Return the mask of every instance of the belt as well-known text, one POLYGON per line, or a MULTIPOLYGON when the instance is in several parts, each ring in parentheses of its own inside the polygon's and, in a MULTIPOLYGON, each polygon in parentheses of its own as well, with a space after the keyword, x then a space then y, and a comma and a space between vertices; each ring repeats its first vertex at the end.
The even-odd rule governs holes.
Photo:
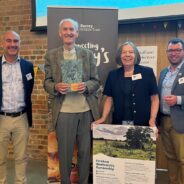
POLYGON ((13 117, 17 117, 25 113, 26 112, 25 108, 23 111, 17 112, 10 112, 12 113, 6 112, 0 112, 0 115, 9 116, 13 117))
POLYGON ((134 125, 134 121, 130 120, 123 120, 122 123, 122 125, 134 125))

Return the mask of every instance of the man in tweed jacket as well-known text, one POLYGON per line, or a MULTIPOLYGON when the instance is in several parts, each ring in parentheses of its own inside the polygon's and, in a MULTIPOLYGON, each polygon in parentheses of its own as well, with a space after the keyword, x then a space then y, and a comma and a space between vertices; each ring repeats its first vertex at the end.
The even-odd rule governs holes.
POLYGON ((87 184, 88 182, 90 161, 91 141, 91 122, 99 118, 98 103, 96 95, 95 95, 100 85, 93 53, 89 50, 78 47, 75 45, 75 41, 78 36, 78 23, 72 19, 62 19, 59 25, 59 35, 63 42, 63 46, 49 51, 46 53, 45 60, 45 74, 44 89, 53 97, 52 102, 52 121, 49 127, 49 131, 56 130, 56 134, 58 142, 59 155, 61 179, 61 184, 70 184, 70 175, 71 171, 73 150, 76 141, 78 148, 78 160, 79 182, 81 184, 87 184))

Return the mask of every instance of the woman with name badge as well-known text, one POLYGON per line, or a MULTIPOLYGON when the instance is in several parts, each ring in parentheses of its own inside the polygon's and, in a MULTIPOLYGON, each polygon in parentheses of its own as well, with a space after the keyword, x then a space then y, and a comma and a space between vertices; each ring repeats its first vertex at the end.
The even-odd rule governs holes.
POLYGON ((96 121, 94 121, 92 125, 97 124, 104 123, 106 120, 111 110, 113 104, 112 124, 125 125, 152 126, 151 127, 156 126, 156 118, 159 106, 159 102, 157 86, 156 79, 152 68, 147 67, 139 65, 141 58, 138 50, 134 43, 127 41, 120 46, 117 52, 116 59, 117 64, 122 66, 110 72, 106 81, 105 87, 103 93, 106 97, 104 104, 103 110, 102 117, 96 121))

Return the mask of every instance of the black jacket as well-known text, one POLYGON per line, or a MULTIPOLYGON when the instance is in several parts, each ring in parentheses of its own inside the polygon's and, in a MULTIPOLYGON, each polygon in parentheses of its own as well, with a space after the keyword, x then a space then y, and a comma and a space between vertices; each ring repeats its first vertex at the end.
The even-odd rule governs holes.
MULTIPOLYGON (((151 96, 157 94, 158 92, 156 80, 152 69, 148 67, 137 65, 135 65, 134 70, 134 75, 137 74, 141 74, 142 79, 134 80, 132 82, 132 93, 131 97, 132 107, 133 120, 135 125, 148 126, 149 124, 150 115, 151 107, 151 96)), ((123 116, 123 111, 126 111, 126 109, 123 109, 123 105, 125 98, 123 91, 124 85, 124 69, 122 66, 121 68, 111 71, 108 76, 105 87, 104 92, 104 94, 113 98, 114 109, 113 116, 113 124, 122 124, 123 116)))

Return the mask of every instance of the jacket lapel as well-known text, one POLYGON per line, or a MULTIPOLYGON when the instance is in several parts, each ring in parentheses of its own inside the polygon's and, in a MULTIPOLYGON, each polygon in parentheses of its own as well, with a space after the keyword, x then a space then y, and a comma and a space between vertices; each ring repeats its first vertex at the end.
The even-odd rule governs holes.
MULTIPOLYGON (((0 88, 2 88, 2 57, 0 57, 0 88)), ((2 91, 1 89, 0 92, 2 91)))
POLYGON ((162 84, 165 77, 168 71, 168 68, 165 68, 160 74, 160 76, 158 86, 159 91, 161 92, 162 84))
POLYGON ((63 48, 61 47, 60 47, 57 52, 55 59, 56 59, 56 69, 55 74, 58 82, 62 81, 61 65, 61 60, 64 60, 63 52, 63 48))
POLYGON ((25 80, 25 68, 23 60, 20 58, 20 64, 22 76, 22 79, 25 80))
POLYGON ((122 66, 120 69, 119 67, 117 78, 117 84, 120 84, 120 87, 121 91, 124 91, 125 80, 124 73, 124 69, 122 66))
POLYGON ((26 83, 27 85, 27 81, 26 74, 27 74, 26 70, 26 66, 24 61, 21 57, 20 59, 20 65, 22 77, 24 88, 25 89, 24 92, 27 90, 26 83))
MULTIPOLYGON (((135 65, 134 68, 134 74, 132 75, 141 74, 141 68, 137 65, 135 65)), ((132 83, 132 91, 134 91, 136 85, 138 80, 133 80, 132 83)), ((138 79, 141 80, 143 79, 138 79)))
POLYGON ((80 59, 82 56, 81 48, 80 50, 79 47, 75 46, 76 53, 77 57, 77 59, 80 59))
POLYGON ((83 68, 82 75, 82 81, 84 81, 88 80, 89 74, 89 72, 88 72, 90 69, 90 63, 88 61, 90 60, 86 58, 86 53, 85 55, 82 49, 80 49, 80 47, 75 46, 77 58, 77 60, 81 60, 82 62, 82 70, 83 68))
POLYGON ((2 57, 0 57, 0 108, 1 110, 2 100, 2 57))
POLYGON ((183 63, 174 81, 172 88, 172 93, 177 84, 180 77, 181 79, 182 75, 184 78, 183 74, 184 76, 184 63, 183 63))

